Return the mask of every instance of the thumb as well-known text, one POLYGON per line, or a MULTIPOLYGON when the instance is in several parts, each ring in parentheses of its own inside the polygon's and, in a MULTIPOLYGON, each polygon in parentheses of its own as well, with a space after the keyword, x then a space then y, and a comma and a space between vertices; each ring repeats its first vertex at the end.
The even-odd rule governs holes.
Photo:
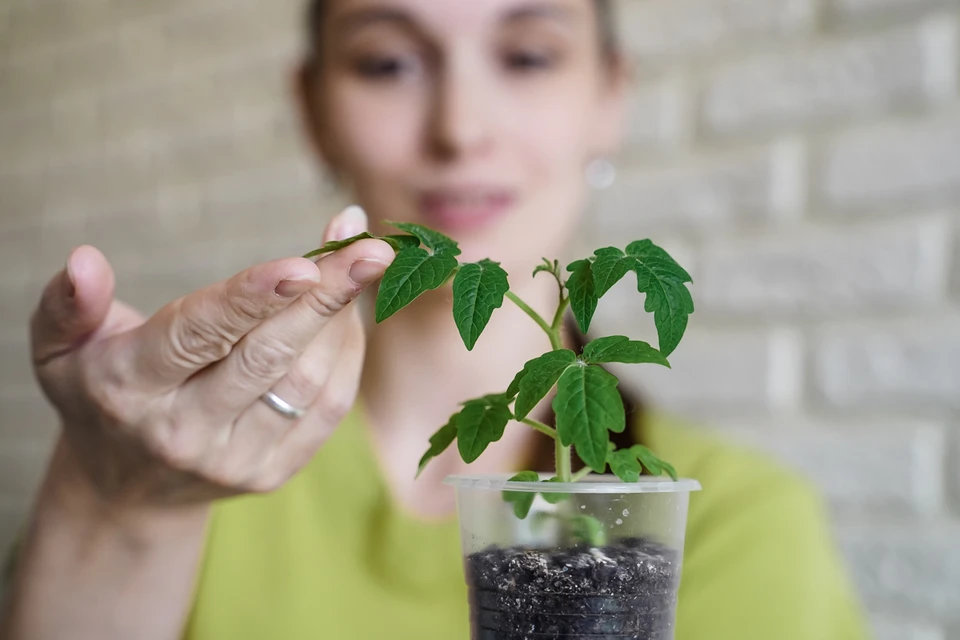
POLYGON ((114 294, 115 278, 113 271, 104 255, 94 247, 84 245, 74 249, 68 258, 66 267, 53 277, 44 290, 39 304, 32 317, 31 324, 32 348, 34 361, 38 366, 70 351, 102 325, 110 309, 114 294))

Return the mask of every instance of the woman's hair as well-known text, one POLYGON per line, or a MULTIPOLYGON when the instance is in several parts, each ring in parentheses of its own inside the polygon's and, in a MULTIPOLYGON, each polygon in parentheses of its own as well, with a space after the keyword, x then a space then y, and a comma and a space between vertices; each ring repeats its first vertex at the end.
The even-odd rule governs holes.
MULTIPOLYGON (((604 54, 612 60, 618 59, 620 51, 620 45, 616 28, 616 22, 613 9, 612 0, 592 0, 596 7, 598 18, 599 36, 604 54)), ((307 6, 306 26, 307 32, 307 41, 312 52, 316 53, 317 49, 316 44, 317 38, 324 20, 327 0, 309 0, 307 6)))

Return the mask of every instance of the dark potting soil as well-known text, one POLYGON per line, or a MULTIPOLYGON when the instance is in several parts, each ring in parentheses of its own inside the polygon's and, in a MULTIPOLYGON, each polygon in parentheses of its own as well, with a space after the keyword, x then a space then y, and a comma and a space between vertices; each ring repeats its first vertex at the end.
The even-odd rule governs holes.
POLYGON ((470 586, 471 623, 475 640, 672 640, 676 592, 680 577, 680 558, 675 550, 647 539, 619 540, 616 545, 592 549, 585 546, 560 550, 519 547, 503 548, 493 547, 469 556, 466 563, 467 581, 470 586))

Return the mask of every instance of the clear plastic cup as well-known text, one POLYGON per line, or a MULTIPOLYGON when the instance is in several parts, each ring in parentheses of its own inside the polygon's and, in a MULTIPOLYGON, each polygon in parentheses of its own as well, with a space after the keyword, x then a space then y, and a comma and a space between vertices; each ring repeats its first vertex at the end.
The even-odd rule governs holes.
POLYGON ((702 488, 696 480, 643 477, 636 483, 625 483, 612 476, 589 476, 578 483, 510 482, 507 476, 453 476, 444 482, 456 488, 466 580, 469 588, 472 640, 524 640, 571 639, 673 640, 685 536, 689 494, 702 488), (515 512, 515 503, 504 498, 529 499, 534 497, 529 513, 522 519, 515 512))

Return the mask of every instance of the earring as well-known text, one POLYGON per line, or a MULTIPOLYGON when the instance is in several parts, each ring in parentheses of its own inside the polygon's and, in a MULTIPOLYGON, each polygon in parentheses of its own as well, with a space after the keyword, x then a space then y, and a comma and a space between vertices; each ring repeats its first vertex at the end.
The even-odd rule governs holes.
POLYGON ((615 183, 617 175, 616 168, 612 162, 605 158, 598 158, 591 161, 586 168, 585 175, 587 183, 590 187, 596 190, 604 190, 610 187, 615 183))

